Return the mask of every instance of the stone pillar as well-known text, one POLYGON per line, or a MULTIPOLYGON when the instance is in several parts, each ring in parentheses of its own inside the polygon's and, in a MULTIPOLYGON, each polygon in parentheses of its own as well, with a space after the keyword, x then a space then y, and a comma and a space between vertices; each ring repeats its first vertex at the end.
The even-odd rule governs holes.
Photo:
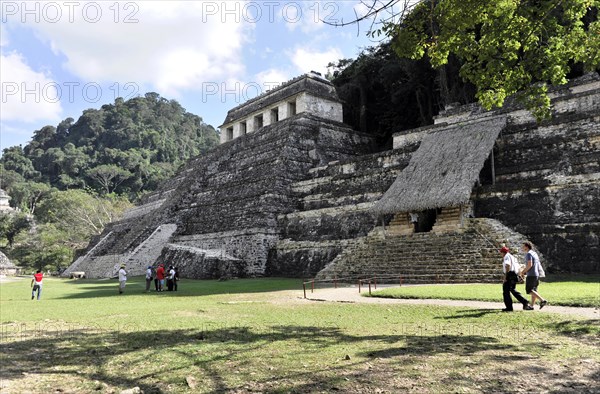
POLYGON ((296 113, 307 112, 310 106, 309 99, 310 101, 310 96, 309 96, 305 93, 301 93, 303 94, 298 95, 295 100, 296 104, 296 113))
POLYGON ((394 217, 390 223, 387 232, 388 235, 392 235, 401 236, 410 235, 414 233, 414 226, 410 220, 410 217, 408 213, 404 212, 405 213, 399 213, 394 215, 394 217))
POLYGON ((282 120, 289 118, 287 101, 286 101, 278 105, 279 113, 279 119, 282 120))
POLYGON ((441 213, 437 215, 436 221, 434 226, 431 232, 439 234, 463 232, 464 228, 461 226, 462 222, 461 218, 462 212, 462 207, 448 207, 446 208, 442 208, 441 213))
POLYGON ((264 117, 264 126, 266 126, 277 122, 281 119, 279 115, 280 111, 279 106, 275 106, 277 107, 272 107, 265 110, 264 117), (273 112, 275 111, 276 113, 273 112))

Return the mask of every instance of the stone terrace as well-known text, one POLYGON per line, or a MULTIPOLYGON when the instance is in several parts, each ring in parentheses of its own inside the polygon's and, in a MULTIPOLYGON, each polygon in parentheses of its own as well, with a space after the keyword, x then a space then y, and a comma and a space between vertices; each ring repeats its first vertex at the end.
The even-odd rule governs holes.
POLYGON ((271 252, 268 269, 269 275, 313 276, 343 250, 356 242, 356 239, 369 233, 376 224, 377 219, 368 209, 379 199, 407 164, 411 154, 419 144, 417 140, 401 149, 333 162, 328 165, 311 169, 309 178, 292 184, 298 210, 278 216, 278 223, 281 230, 281 240, 271 252))

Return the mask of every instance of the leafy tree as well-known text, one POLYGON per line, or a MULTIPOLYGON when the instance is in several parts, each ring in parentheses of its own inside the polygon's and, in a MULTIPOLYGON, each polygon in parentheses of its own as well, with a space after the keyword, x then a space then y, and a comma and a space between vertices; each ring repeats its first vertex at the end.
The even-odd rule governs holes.
POLYGON ((35 227, 33 231, 29 233, 20 233, 15 241, 16 246, 11 252, 9 257, 19 265, 25 268, 47 270, 60 270, 67 267, 73 261, 74 255, 74 250, 63 242, 67 235, 53 224, 42 224, 35 227))
POLYGON ((394 133, 432 123, 434 115, 444 108, 446 101, 465 104, 474 101, 474 87, 470 84, 464 83, 458 74, 459 66, 454 58, 446 67, 447 71, 446 83, 448 87, 445 98, 440 90, 438 75, 426 59, 413 60, 397 57, 390 43, 384 43, 376 47, 368 47, 360 53, 356 60, 344 59, 329 65, 330 72, 328 76, 336 87, 340 97, 344 102, 344 120, 355 128, 378 137, 381 147, 386 149, 391 148, 391 138, 394 133))
MULTIPOLYGON (((0 182, 0 188, 6 190, 10 190, 13 186, 13 185, 21 182, 25 182, 25 178, 20 174, 12 170, 7 170, 1 162, 0 164, 0 175, 1 173, 0 182)), ((10 202, 13 207, 15 206, 14 199, 10 202)))
MULTIPOLYGON (((64 268, 72 262, 76 250, 86 248, 89 241, 94 235, 100 234, 106 224, 117 219, 131 205, 126 198, 112 195, 104 197, 81 190, 73 190, 61 191, 54 190, 45 197, 36 210, 35 225, 32 216, 21 215, 21 219, 13 224, 10 243, 12 248, 6 254, 22 266, 34 269, 51 269, 56 270, 64 268)), ((8 240, 3 229, 7 226, 6 219, 0 215, 0 234, 8 240)), ((5 215, 14 217, 17 215, 5 215)))
POLYGON ((105 164, 106 165, 101 165, 88 170, 87 175, 100 184, 106 194, 109 194, 115 190, 119 185, 132 176, 130 172, 115 165, 105 164))
POLYGON ((30 217, 23 213, 0 213, 0 241, 6 242, 9 248, 13 247, 16 237, 19 233, 26 232, 31 228, 32 222, 30 217))
POLYGON ((40 173, 36 171, 31 160, 25 154, 21 146, 13 146, 3 150, 2 163, 5 170, 13 171, 23 177, 32 180, 39 179, 40 173))
POLYGON ((519 96, 538 118, 548 117, 550 101, 546 91, 549 84, 558 85, 566 83, 574 64, 581 64, 586 70, 592 70, 600 66, 600 24, 598 20, 599 0, 544 0, 536 1, 514 0, 429 0, 420 2, 399 22, 387 22, 382 29, 372 31, 374 35, 383 33, 392 39, 395 51, 401 56, 416 59, 427 56, 434 68, 447 65, 452 54, 461 61, 460 75, 477 87, 476 97, 484 108, 501 107, 508 96, 521 92, 519 96))
POLYGON ((24 147, 12 147, 4 150, 0 163, 7 170, 18 174, 28 181, 43 182, 62 190, 77 188, 95 187, 97 191, 110 192, 115 191, 133 198, 141 193, 154 190, 169 172, 154 170, 167 168, 176 169, 189 159, 205 152, 218 144, 218 135, 213 127, 205 124, 199 116, 189 113, 174 100, 168 100, 155 93, 150 93, 127 101, 117 98, 113 104, 107 104, 98 109, 87 109, 75 122, 73 118, 66 118, 56 126, 45 126, 35 132, 31 142, 24 147), (118 181, 118 185, 106 184, 106 165, 114 165, 132 174, 128 177, 124 171, 110 181, 118 181), (100 176, 98 166, 103 169, 100 176))
POLYGON ((65 243, 75 248, 84 248, 91 237, 101 234, 105 225, 119 218, 122 214, 131 205, 124 197, 111 196, 101 197, 95 194, 82 190, 68 190, 66 191, 54 191, 40 204, 36 218, 41 222, 54 224, 56 228, 66 234, 65 243))
POLYGON ((48 194, 52 189, 50 186, 44 183, 36 182, 29 182, 20 182, 13 185, 10 193, 15 202, 15 206, 24 210, 33 215, 38 204, 43 197, 48 194))

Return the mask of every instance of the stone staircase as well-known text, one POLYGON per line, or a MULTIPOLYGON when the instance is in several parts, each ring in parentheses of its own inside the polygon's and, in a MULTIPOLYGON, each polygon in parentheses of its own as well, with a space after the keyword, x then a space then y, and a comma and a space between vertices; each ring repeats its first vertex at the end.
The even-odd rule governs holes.
POLYGON ((133 251, 126 261, 127 270, 130 276, 143 275, 148 265, 153 265, 161 255, 163 248, 166 247, 172 235, 177 229, 177 224, 163 224, 157 228, 152 234, 133 251))
POLYGON ((360 278, 379 277, 378 281, 398 282, 402 278, 403 283, 463 283, 480 282, 497 283, 502 280, 501 256, 498 250, 499 244, 509 239, 509 245, 517 244, 524 240, 524 236, 512 231, 496 221, 489 219, 468 219, 464 231, 451 233, 446 232, 440 233, 431 232, 408 235, 394 235, 393 224, 384 232, 380 226, 376 228, 352 247, 346 249, 316 275, 317 279, 343 278, 347 280, 355 280, 360 278))

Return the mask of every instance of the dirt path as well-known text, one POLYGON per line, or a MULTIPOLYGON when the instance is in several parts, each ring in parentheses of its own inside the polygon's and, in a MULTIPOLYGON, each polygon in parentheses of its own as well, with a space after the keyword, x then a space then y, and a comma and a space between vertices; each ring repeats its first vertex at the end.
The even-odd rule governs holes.
MULTIPOLYGON (((444 306, 465 307, 481 309, 494 309, 501 310, 505 305, 501 302, 492 302, 460 300, 420 299, 397 299, 387 298, 365 297, 358 293, 358 287, 354 287, 317 289, 312 293, 307 289, 307 300, 312 301, 341 302, 352 303, 391 304, 418 305, 433 305, 444 306)), ((556 313, 566 315, 578 316, 589 319, 600 319, 600 312, 599 308, 554 306, 550 304, 545 307, 541 312, 536 305, 536 310, 527 313, 556 313)), ((514 309, 519 312, 520 308, 517 303, 514 309)), ((397 287, 395 286, 380 286, 377 288, 390 287, 397 287)), ((501 299, 501 293, 498 298, 501 299)))

